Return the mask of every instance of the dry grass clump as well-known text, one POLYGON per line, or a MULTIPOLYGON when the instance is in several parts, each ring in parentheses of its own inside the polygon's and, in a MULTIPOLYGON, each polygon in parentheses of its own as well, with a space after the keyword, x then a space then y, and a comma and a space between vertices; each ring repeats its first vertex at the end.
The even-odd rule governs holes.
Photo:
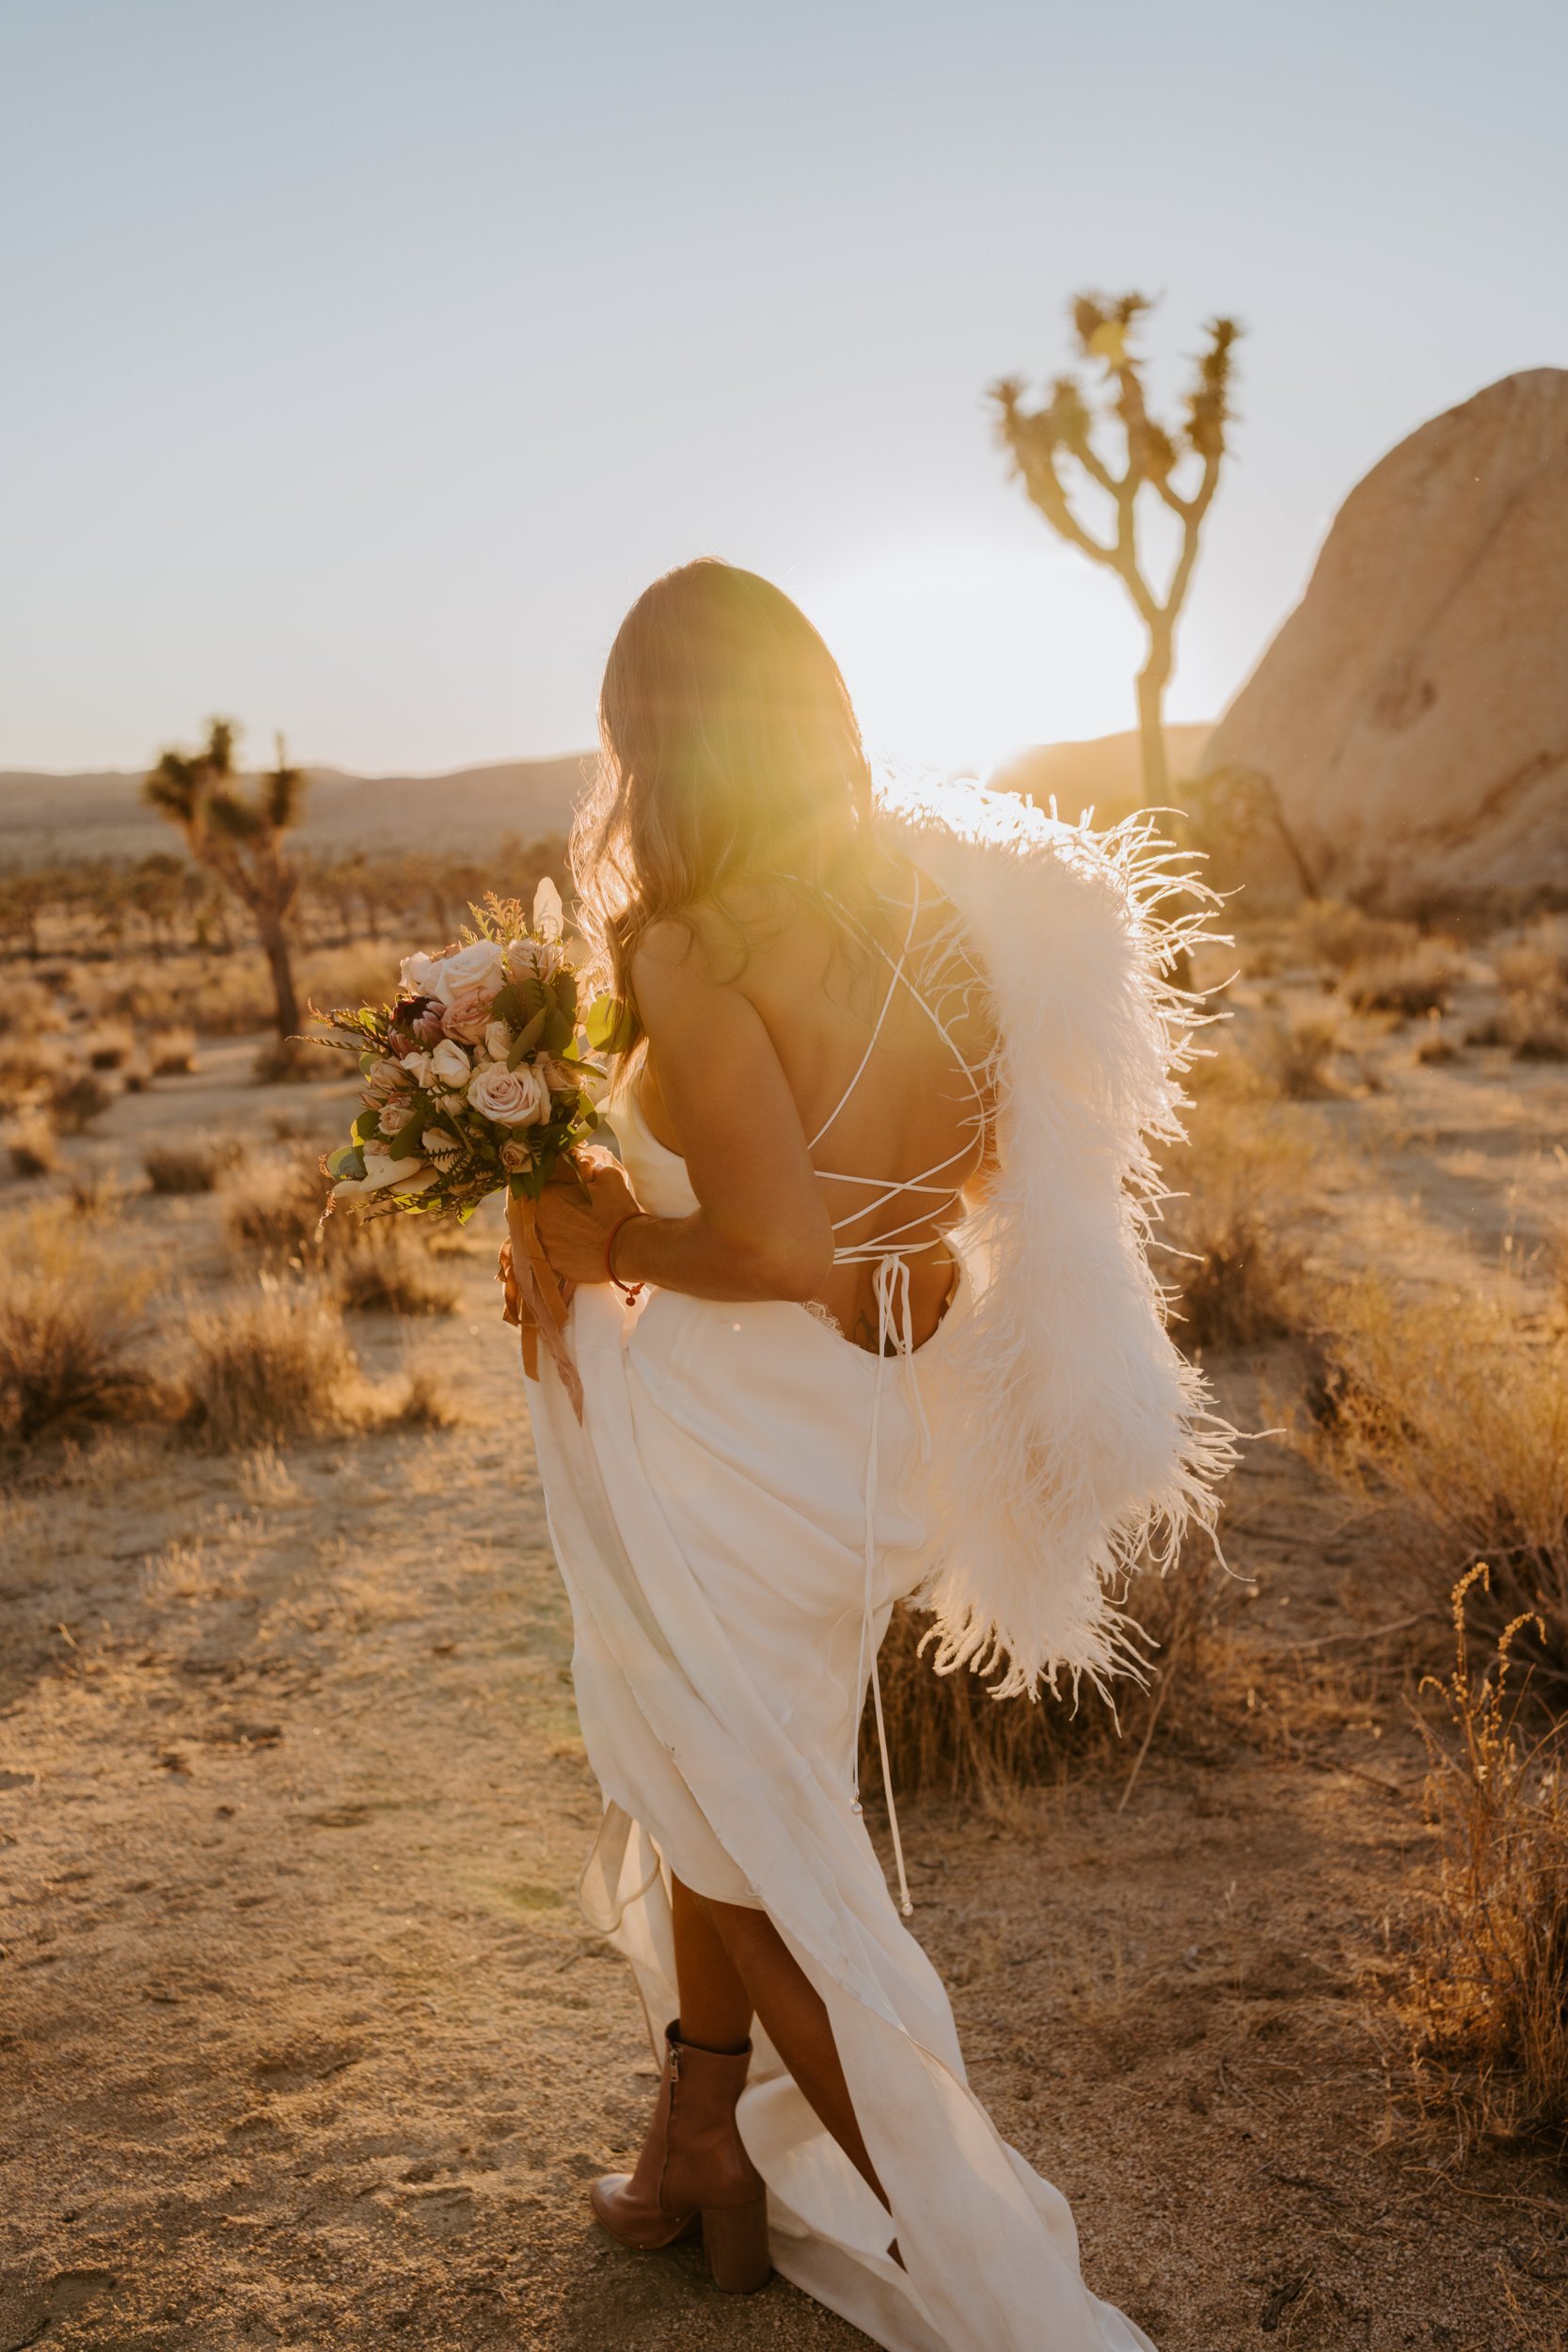
POLYGON ((1517 1060, 1568 1061, 1568 928, 1549 920, 1537 925, 1526 937, 1503 948, 1495 959, 1495 971, 1503 998, 1499 1009, 1474 1033, 1474 1041, 1505 1046, 1517 1060))
POLYGON ((218 1154, 203 1147, 161 1146, 150 1148, 143 1155, 143 1168, 152 1192, 163 1195, 194 1195, 213 1192, 219 1180, 222 1164, 218 1154))
MULTIPOLYGON (((1127 1794, 1157 1737, 1162 1747, 1207 1751, 1227 1716, 1228 1645, 1223 1625, 1224 1572, 1210 1563, 1136 1579, 1125 1606, 1146 1637, 1151 1670, 1146 1686, 1127 1677, 1117 1685, 1115 1708, 1085 1682, 1076 1697, 995 1700, 980 1678, 963 1669, 939 1677, 920 1645, 927 1624, 922 1613, 901 1604, 895 1607, 877 1662, 895 1794, 930 1791, 963 1799, 996 1800, 1011 1789, 1062 1781, 1074 1770, 1106 1771, 1121 1777, 1127 1794)), ((860 1778, 865 1793, 881 1792, 874 1718, 869 1708, 862 1726, 860 1778)))
POLYGON ((1381 1282, 1366 1279, 1323 1299, 1318 1336, 1326 1365, 1316 1407, 1325 1464, 1354 1488, 1397 1502, 1394 1534, 1413 1565, 1436 1558, 1446 1584, 1481 1559, 1491 1563, 1490 1587, 1506 1615, 1528 1613, 1543 1621, 1543 1661, 1553 1678, 1568 1677, 1568 1334, 1544 1335, 1526 1328, 1505 1300, 1484 1292, 1401 1301, 1381 1282))
POLYGON ((359 1375, 336 1304, 316 1285, 282 1282, 262 1275, 255 1292, 191 1315, 186 1326, 186 1425, 213 1449, 246 1447, 325 1434, 342 1427, 351 1420, 359 1375))
POLYGON ((1568 1793, 1561 1779, 1562 1725, 1530 1737, 1519 1697, 1509 1689, 1513 1645, 1528 1620, 1517 1619, 1499 1633, 1493 1657, 1479 1674, 1471 1668, 1465 1611, 1472 1587, 1488 1583, 1488 1568, 1478 1563, 1454 1589, 1455 1664, 1448 1678, 1426 1683, 1448 1703, 1447 1736, 1422 1722, 1430 1765, 1425 1805, 1437 1848, 1437 1879, 1417 1913, 1406 1973, 1395 1994, 1396 2012, 1408 2038, 1411 2080, 1423 2113, 1459 2130, 1465 2141, 1546 2137, 1560 2155, 1568 2145, 1568 1793))
POLYGON ((1185 1350, 1252 1344, 1297 1327, 1301 1316, 1302 1259, 1291 1229, 1299 1215, 1312 1158, 1308 1139, 1287 1113, 1243 1099, 1205 1092, 1190 1113, 1188 1140, 1165 1153, 1162 1172, 1172 1192, 1155 1227, 1156 1268, 1168 1293, 1177 1337, 1185 1350))
POLYGON ((330 1188, 315 1158, 305 1156, 250 1169, 226 1203, 225 1230, 231 1244, 271 1262, 319 1271, 341 1307, 359 1311, 424 1314, 452 1312, 460 1301, 457 1285, 435 1266, 425 1226, 415 1231, 406 1219, 394 1216, 367 1222, 354 1215, 333 1214, 322 1224, 330 1188))
POLYGON ((152 1076, 170 1076, 191 1074, 196 1069, 197 1035, 193 1029, 182 1025, 164 1028, 153 1040, 150 1049, 150 1066, 152 1076))
POLYGON ((1413 946, 1396 953, 1355 963, 1341 984, 1346 1000, 1358 1011, 1383 1011, 1406 1020, 1447 1009, 1459 976, 1452 955, 1440 942, 1420 939, 1413 946))
POLYGON ((82 1042, 82 1051, 88 1070, 102 1072, 111 1072, 122 1069, 132 1058, 135 1051, 136 1040, 130 1026, 122 1022, 109 1022, 102 1025, 88 1033, 82 1042))
POLYGON ((286 1038, 272 1037, 257 1050, 251 1072, 258 1085, 317 1083, 341 1079, 344 1073, 341 1057, 326 1051, 304 1035, 286 1038))
POLYGON ((94 1237, 67 1227, 62 1216, 38 1213, 8 1223, 0 1280, 0 1436, 22 1444, 66 1426, 137 1419, 156 1408, 160 1394, 141 1355, 148 1280, 128 1275, 120 1260, 94 1237))
POLYGON ((314 1156, 255 1164, 240 1177, 225 1199, 224 1232, 233 1247, 255 1251, 266 1259, 299 1260, 315 1246, 318 1227, 327 1203, 329 1186, 314 1156))
POLYGON ((85 1070, 65 1076, 53 1089, 49 1103, 49 1110, 58 1130, 64 1134, 80 1135, 110 1106, 114 1096, 92 1071, 85 1070))
POLYGON ((1261 1037, 1258 1049, 1259 1062, 1277 1093, 1291 1100, 1321 1100, 1337 1092, 1331 1077, 1331 1066, 1341 1041, 1334 1013, 1314 1011, 1271 1022, 1261 1037))
POLYGON ((339 1303, 347 1310, 413 1315, 454 1312, 459 1301, 459 1287, 434 1264, 428 1247, 400 1217, 380 1219, 369 1224, 340 1216, 330 1219, 324 1236, 323 1257, 339 1303))
POLYGON ((47 1115, 40 1108, 23 1111, 7 1129, 6 1147, 13 1174, 22 1179, 31 1179, 55 1173, 60 1166, 60 1155, 55 1129, 47 1115))
POLYGON ((1304 958, 1323 971, 1343 976, 1361 965, 1386 961, 1408 954, 1418 946, 1420 934, 1416 924, 1396 918, 1374 916, 1354 903, 1327 898, 1305 904, 1296 917, 1296 929, 1304 958))

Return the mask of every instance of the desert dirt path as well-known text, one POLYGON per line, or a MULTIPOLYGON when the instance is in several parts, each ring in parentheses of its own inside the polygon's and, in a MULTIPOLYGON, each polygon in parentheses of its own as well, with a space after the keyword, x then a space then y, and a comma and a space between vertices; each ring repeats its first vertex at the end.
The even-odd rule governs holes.
MULTIPOLYGON (((842 2352, 864 2340, 780 2281, 743 2304, 715 2296, 688 2250, 639 2260, 611 2248, 586 2221, 585 2181, 636 2147, 655 2076, 630 1978, 578 1918, 571 1892, 598 1812, 571 1708, 567 1612, 549 1558, 523 1401, 482 1245, 462 1265, 464 1311, 419 1338, 465 1405, 452 1429, 359 1436, 238 1460, 197 1456, 169 1435, 115 1436, 63 1457, 0 1504, 0 2352, 34 2344, 127 2352, 420 2346, 422 2352, 702 2352, 716 2346, 842 2352)), ((1005 2130, 1073 2200, 1092 2285, 1136 2315, 1165 2352, 1280 2345, 1559 2352, 1566 2249, 1560 2175, 1518 2157, 1473 2165, 1459 2182, 1387 2124, 1386 2046, 1374 2030, 1379 1925, 1420 1841, 1418 1751, 1382 1683, 1315 1697, 1321 1637, 1390 1612, 1375 1586, 1343 1598, 1360 1567, 1354 1533, 1293 1456, 1259 1450, 1234 1500, 1239 1553, 1263 1584, 1236 1638, 1305 1648, 1301 1694, 1207 1760, 1151 1757, 1121 1814, 1121 1774, 1033 1793, 996 1819, 928 1802, 906 1808, 922 1938, 951 1984, 974 2079, 1005 2130)), ((390 1372, 403 1342, 365 1316, 354 1335, 372 1372, 390 1372)))

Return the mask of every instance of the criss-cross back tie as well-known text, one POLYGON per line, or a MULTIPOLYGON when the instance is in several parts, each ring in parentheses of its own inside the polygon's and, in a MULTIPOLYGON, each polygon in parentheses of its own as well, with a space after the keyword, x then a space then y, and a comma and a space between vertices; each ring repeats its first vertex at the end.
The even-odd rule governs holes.
MULTIPOLYGON (((912 1911, 891 1779, 882 1700, 872 1641, 877 1553, 876 1528, 881 1404, 885 1361, 890 1355, 899 1357, 921 1441, 923 1462, 930 1457, 930 1435, 915 1364, 910 1262, 941 1239, 943 1219, 958 1203, 960 1185, 946 1173, 972 1157, 972 1135, 951 1154, 911 1178, 891 1181, 813 1166, 821 1180, 867 1189, 873 1197, 832 1221, 834 1265, 871 1265, 878 1324, 864 1500, 864 1577, 856 1687, 860 1688, 870 1653, 870 1677, 882 1780, 896 1868, 901 1913, 907 1917, 912 1911), (910 1216, 857 1242, 839 1237, 907 1197, 919 1197, 920 1204, 910 1216)), ((908 928, 896 958, 846 909, 833 902, 841 917, 879 954, 888 968, 888 984, 865 1047, 846 1089, 807 1146, 813 1156, 847 1105, 867 1069, 901 987, 919 1007, 945 1043, 974 1099, 979 1132, 984 1134, 987 1097, 969 1062, 907 968, 922 905, 919 872, 915 873, 908 928)), ((850 1768, 853 1809, 859 1814, 858 1723, 852 1726, 850 1768)))

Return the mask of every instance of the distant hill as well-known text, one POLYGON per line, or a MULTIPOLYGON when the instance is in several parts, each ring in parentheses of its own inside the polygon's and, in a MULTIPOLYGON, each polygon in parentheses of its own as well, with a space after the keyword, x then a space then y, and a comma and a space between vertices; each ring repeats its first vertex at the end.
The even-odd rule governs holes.
MULTIPOLYGON (((309 847, 327 853, 430 845, 473 852, 510 834, 525 841, 564 833, 586 779, 586 754, 549 760, 504 762, 432 776, 359 776, 332 769, 311 770, 303 837, 309 847)), ((141 775, 116 771, 71 775, 0 771, 0 865, 38 866, 93 857, 134 859, 177 844, 167 821, 140 802, 141 775)))
MULTIPOLYGON (((1031 747, 1019 753, 996 770, 988 780, 995 787, 1029 794, 1043 808, 1054 794, 1063 819, 1074 822, 1085 809, 1092 808, 1099 826, 1116 822, 1142 804, 1143 795, 1138 738, 1135 730, 1086 740, 1031 747)), ((1212 729, 1208 723, 1167 724, 1164 735, 1173 805, 1181 805, 1181 783, 1198 771, 1212 729)))
MULTIPOLYGON (((575 803, 586 786, 591 754, 548 760, 505 762, 434 775, 360 776, 333 769, 311 769, 303 837, 308 847, 325 852, 435 846, 472 853, 511 834, 527 842, 567 831, 575 803)), ((40 866, 96 857, 130 860, 179 845, 167 823, 140 801, 142 775, 118 771, 70 775, 0 770, 0 865, 40 866)), ((1114 821, 1142 802, 1136 733, 1125 733, 1085 741, 1032 747, 1013 756, 988 780, 1001 788, 1031 793, 1043 807, 1054 793, 1064 818, 1093 806, 1100 824, 1114 821)), ((1206 725, 1177 725, 1166 729, 1167 753, 1174 780, 1196 772, 1211 731, 1206 725)))

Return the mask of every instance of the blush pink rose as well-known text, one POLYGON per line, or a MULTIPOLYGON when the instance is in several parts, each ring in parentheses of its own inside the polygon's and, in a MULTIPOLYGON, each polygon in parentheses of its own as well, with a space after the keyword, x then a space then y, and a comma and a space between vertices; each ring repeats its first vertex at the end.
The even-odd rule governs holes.
POLYGON ((442 1022, 446 1036, 468 1044, 481 1041, 490 1022, 493 992, 480 983, 454 991, 443 1009, 442 1022))
POLYGON ((523 1065, 514 1071, 493 1064, 477 1073, 469 1084, 467 1099, 469 1108, 497 1124, 514 1127, 528 1126, 548 1119, 550 1104, 549 1089, 530 1065, 523 1065))

